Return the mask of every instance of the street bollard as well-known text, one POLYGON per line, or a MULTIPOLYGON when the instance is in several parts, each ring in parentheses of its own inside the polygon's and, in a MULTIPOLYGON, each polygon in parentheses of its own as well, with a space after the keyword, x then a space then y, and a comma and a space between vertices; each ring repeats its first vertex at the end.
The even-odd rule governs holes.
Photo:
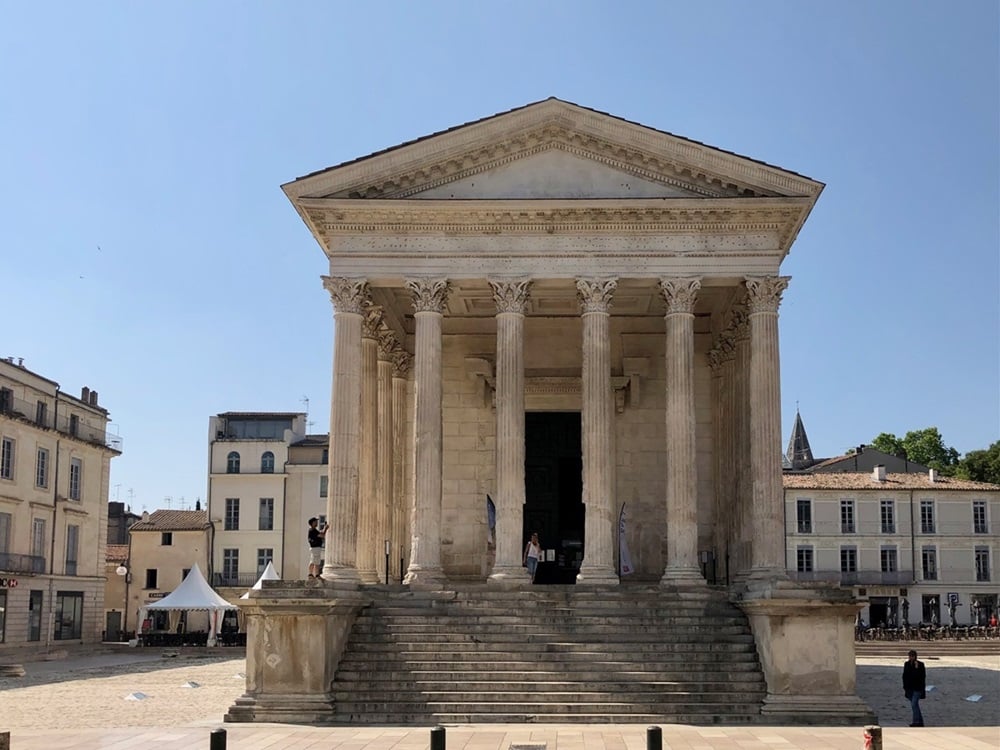
POLYGON ((227 733, 225 729, 219 728, 211 731, 210 738, 210 750, 226 750, 227 740, 227 733))
POLYGON ((440 726, 430 729, 430 750, 445 750, 446 742, 445 728, 440 726))
POLYGON ((662 750, 662 729, 658 726, 651 726, 647 728, 646 737, 646 750, 662 750))
POLYGON ((869 725, 864 727, 864 750, 883 750, 882 735, 882 728, 878 725, 869 725))
POLYGON ((0 750, 10 750, 10 731, 0 732, 0 750))

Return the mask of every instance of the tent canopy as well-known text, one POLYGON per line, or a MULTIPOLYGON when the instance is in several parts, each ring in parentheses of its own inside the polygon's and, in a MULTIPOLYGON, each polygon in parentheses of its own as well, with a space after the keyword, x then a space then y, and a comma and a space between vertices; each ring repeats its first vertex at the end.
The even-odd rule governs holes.
MULTIPOLYGON (((273 562, 269 560, 265 568, 256 582, 251 588, 251 590, 260 590, 262 587, 262 582, 266 580, 280 580, 280 576, 274 567, 273 562)), ((249 599, 249 591, 239 597, 242 599, 249 599)))
POLYGON ((180 585, 171 593, 159 601, 151 603, 145 605, 144 609, 151 610, 200 610, 217 611, 233 609, 237 608, 214 591, 208 584, 196 562, 180 585))

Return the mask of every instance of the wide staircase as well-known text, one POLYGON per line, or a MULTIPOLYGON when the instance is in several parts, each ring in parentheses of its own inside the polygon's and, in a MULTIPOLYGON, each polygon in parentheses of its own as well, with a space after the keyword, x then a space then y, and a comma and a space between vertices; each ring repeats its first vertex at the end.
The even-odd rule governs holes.
POLYGON ((372 603, 356 620, 332 686, 336 704, 335 722, 382 724, 515 723, 542 722, 731 724, 758 721, 766 687, 746 617, 728 602, 723 592, 703 589, 694 594, 652 586, 605 587, 539 586, 517 591, 499 591, 483 585, 436 593, 371 588, 372 603))

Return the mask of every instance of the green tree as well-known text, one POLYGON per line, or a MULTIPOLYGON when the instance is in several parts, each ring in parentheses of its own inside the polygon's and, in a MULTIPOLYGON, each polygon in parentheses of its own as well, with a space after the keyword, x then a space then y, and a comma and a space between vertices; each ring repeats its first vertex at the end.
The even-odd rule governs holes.
POLYGON ((996 441, 987 449, 967 452, 959 463, 955 475, 970 480, 1000 484, 1000 441, 996 441))
POLYGON ((872 447, 885 453, 896 455, 904 455, 908 460, 936 469, 944 475, 953 475, 958 467, 959 453, 952 447, 946 446, 937 427, 928 427, 923 429, 910 431, 901 439, 890 433, 880 433, 871 443, 872 447))

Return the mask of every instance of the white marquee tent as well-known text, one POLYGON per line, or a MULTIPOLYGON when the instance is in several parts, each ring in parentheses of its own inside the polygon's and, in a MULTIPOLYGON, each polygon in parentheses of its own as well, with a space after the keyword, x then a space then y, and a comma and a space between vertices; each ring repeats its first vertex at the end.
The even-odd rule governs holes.
POLYGON ((145 605, 140 612, 140 622, 145 621, 147 610, 191 611, 208 611, 210 624, 207 645, 216 646, 216 637, 221 613, 237 608, 214 591, 205 579, 196 562, 180 585, 172 592, 159 601, 145 605))
MULTIPOLYGON (((281 580, 280 576, 274 567, 272 561, 268 561, 266 566, 256 583, 252 586, 250 590, 260 590, 262 587, 262 582, 266 580, 281 580)), ((250 592, 248 591, 239 598, 244 599, 250 599, 250 592)))

